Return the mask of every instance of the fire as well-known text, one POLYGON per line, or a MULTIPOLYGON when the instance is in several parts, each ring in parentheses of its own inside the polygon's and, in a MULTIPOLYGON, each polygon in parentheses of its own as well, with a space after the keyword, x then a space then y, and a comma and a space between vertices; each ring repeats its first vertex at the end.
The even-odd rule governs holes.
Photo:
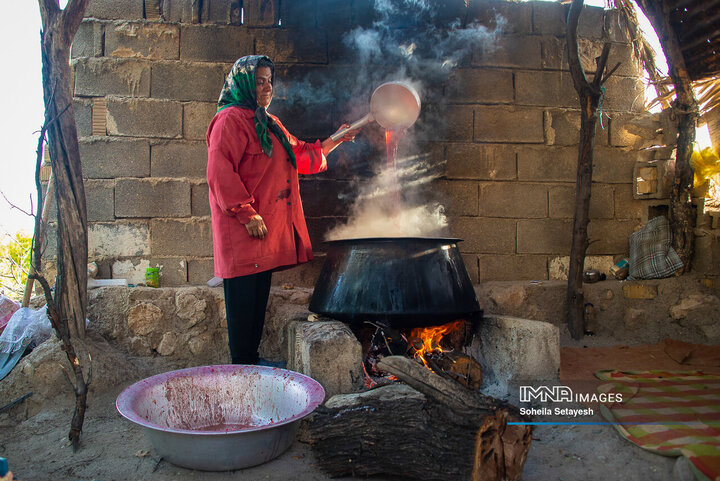
POLYGON ((458 329, 464 326, 464 320, 451 322, 443 325, 423 328, 416 328, 411 331, 409 337, 411 344, 415 350, 415 357, 419 357, 425 366, 429 367, 427 362, 425 356, 435 351, 444 352, 443 348, 440 346, 440 342, 445 335, 458 329))

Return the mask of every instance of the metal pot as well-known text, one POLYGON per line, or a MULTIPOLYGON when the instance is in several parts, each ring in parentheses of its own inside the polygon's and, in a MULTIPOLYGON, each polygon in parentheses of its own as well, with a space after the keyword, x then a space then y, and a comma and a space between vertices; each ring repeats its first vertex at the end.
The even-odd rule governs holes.
POLYGON ((480 312, 478 301, 457 246, 460 239, 406 237, 402 238, 371 238, 328 241, 329 247, 325 261, 314 289, 309 308, 313 312, 346 322, 380 321, 395 327, 416 327, 442 324, 456 319, 473 317, 480 312))

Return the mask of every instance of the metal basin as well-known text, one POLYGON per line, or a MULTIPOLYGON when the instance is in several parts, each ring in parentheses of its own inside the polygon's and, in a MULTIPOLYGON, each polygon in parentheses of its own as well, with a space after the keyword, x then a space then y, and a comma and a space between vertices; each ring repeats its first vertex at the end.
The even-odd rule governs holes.
POLYGON ((322 403, 325 395, 323 388, 317 381, 296 372, 269 367, 242 365, 219 365, 198 367, 168 372, 147 378, 128 387, 117 397, 116 406, 121 415, 144 428, 147 436, 160 456, 175 465, 198 470, 213 471, 233 470, 261 464, 275 458, 287 449, 294 441, 300 420, 322 403))
POLYGON ((311 311, 349 323, 368 321, 380 321, 397 328, 437 325, 462 318, 468 319, 480 313, 480 309, 475 292, 456 244, 461 239, 407 237, 403 238, 371 238, 328 241, 328 252, 316 284, 309 307, 311 311))

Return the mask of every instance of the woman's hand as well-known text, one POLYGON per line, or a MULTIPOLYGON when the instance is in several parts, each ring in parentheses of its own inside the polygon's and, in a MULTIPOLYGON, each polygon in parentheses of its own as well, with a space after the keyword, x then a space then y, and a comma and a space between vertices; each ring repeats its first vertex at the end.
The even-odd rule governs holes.
MULTIPOLYGON (((321 143, 322 147, 323 154, 327 156, 328 154, 344 141, 354 141, 357 134, 359 133, 360 129, 354 129, 346 132, 341 138, 334 142, 330 137, 326 139, 321 143)), ((339 127, 338 131, 342 130, 350 126, 347 124, 343 124, 339 127)))
POLYGON ((261 216, 256 213, 245 226, 250 236, 256 238, 263 239, 268 231, 268 230, 261 216))

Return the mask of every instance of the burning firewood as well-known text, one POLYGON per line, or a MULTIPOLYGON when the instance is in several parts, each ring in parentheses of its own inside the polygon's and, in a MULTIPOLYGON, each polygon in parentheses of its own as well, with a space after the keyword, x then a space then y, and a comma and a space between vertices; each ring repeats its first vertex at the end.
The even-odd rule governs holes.
POLYGON ((378 360, 378 368, 396 376, 410 387, 399 383, 362 393, 335 396, 316 412, 310 427, 311 441, 319 465, 332 476, 352 475, 365 476, 384 474, 428 480, 516 480, 520 478, 531 442, 530 426, 507 425, 508 419, 516 419, 516 409, 498 400, 462 386, 431 371, 417 361, 401 356, 390 356, 378 360))

